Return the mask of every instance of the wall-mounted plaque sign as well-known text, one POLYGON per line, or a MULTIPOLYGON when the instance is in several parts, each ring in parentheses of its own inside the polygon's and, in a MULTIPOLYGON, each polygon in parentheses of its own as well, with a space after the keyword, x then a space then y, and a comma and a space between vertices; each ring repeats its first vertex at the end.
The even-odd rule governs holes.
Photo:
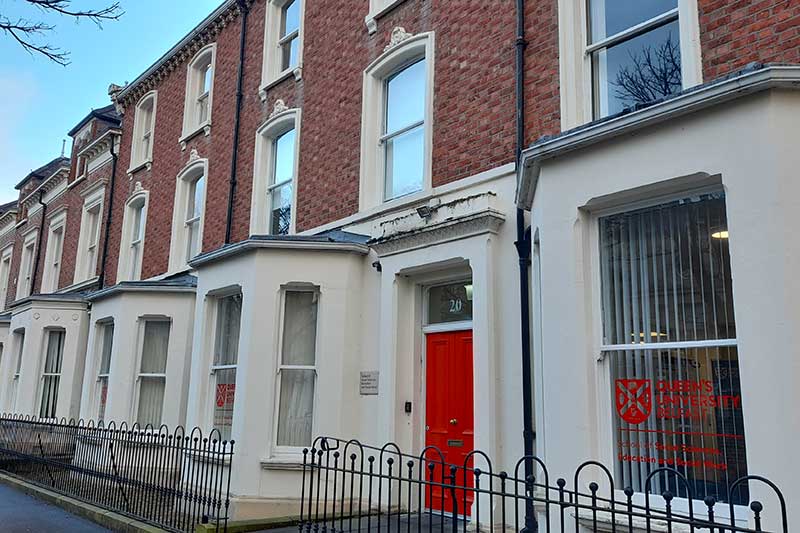
POLYGON ((365 396, 378 395, 379 391, 379 371, 360 371, 360 395, 365 396))

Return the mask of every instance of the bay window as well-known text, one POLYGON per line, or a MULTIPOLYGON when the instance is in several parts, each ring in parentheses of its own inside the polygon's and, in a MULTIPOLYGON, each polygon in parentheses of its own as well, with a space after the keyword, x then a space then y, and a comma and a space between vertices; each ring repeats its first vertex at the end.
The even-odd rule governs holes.
MULTIPOLYGON (((742 484, 735 494, 728 494, 725 488, 747 471, 741 392, 724 194, 701 194, 648 208, 606 216, 599 219, 603 338, 602 351, 611 373, 611 406, 614 425, 615 472, 618 484, 642 492, 648 475, 657 468, 672 467, 686 476, 695 494, 709 494, 722 501, 745 505, 748 501, 747 486, 742 484)), ((676 496, 687 497, 685 488, 668 476, 656 476, 654 492, 670 491, 676 496)))
POLYGON ((109 382, 110 368, 113 345, 114 323, 110 321, 98 324, 98 330, 100 341, 100 359, 97 379, 98 387, 97 391, 98 397, 98 421, 105 421, 105 417, 109 382))
POLYGON ((230 440, 231 436, 235 395, 242 298, 241 293, 227 296, 216 299, 216 324, 213 361, 211 371, 215 385, 214 396, 213 427, 218 429, 223 440, 230 440))
POLYGON ((64 347, 65 331, 61 330, 49 330, 47 333, 47 340, 44 366, 41 378, 41 401, 39 413, 39 418, 46 419, 56 418, 56 414, 64 347))
POLYGON ((11 385, 10 404, 12 411, 16 411, 16 406, 19 389, 19 386, 25 341, 25 329, 21 329, 14 332, 15 350, 15 369, 11 385))
POLYGON ((145 319, 142 331, 142 344, 139 373, 137 377, 138 403, 135 420, 143 427, 149 425, 157 428, 161 426, 166 386, 166 371, 171 324, 168 320, 154 319, 145 319))
POLYGON ((313 437, 313 429, 315 386, 317 377, 316 362, 317 319, 319 294, 316 290, 289 288, 284 293, 284 308, 282 328, 282 336, 278 374, 278 402, 275 446, 285 449, 298 449, 311 444, 313 437))

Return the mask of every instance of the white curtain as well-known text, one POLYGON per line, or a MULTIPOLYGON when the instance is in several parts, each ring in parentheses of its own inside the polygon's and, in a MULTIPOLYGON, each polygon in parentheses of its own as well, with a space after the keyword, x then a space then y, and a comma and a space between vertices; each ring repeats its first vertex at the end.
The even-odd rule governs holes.
MULTIPOLYGON (((642 492, 647 474, 660 467, 676 468, 688 477, 695 493, 711 494, 724 501, 741 499, 742 495, 727 495, 725 486, 746 472, 744 436, 740 407, 694 409, 703 398, 740 395, 737 349, 728 342, 735 337, 735 329, 724 196, 708 195, 600 219, 604 345, 639 345, 634 349, 610 350, 606 355, 611 358, 613 406, 616 410, 615 447, 618 453, 617 482, 642 492), (631 400, 627 385, 640 393, 649 390, 650 407, 631 400), (685 342, 680 348, 660 349, 658 343, 685 342), (631 423, 632 408, 640 410, 645 420, 631 423), (722 341, 719 346, 691 346, 699 341, 722 341), (727 469, 709 467, 710 463, 725 464, 727 469)), ((663 476, 655 481, 654 491, 669 489, 678 495, 686 495, 683 487, 663 482, 663 476)))
POLYGON ((287 291, 286 295, 283 340, 282 362, 280 376, 280 396, 277 443, 280 446, 306 447, 311 444, 315 379, 315 369, 295 367, 313 367, 315 363, 316 329, 317 319, 317 293, 305 291, 287 291))
POLYGON ((42 397, 39 418, 54 418, 56 414, 61 367, 63 355, 63 346, 65 333, 62 331, 50 331, 48 335, 48 339, 42 383, 42 397))
POLYGON ((147 321, 145 324, 143 346, 140 373, 146 375, 140 376, 139 391, 139 402, 137 414, 137 420, 140 425, 151 424, 155 426, 161 425, 161 420, 165 393, 166 369, 170 328, 170 323, 165 321, 147 321))

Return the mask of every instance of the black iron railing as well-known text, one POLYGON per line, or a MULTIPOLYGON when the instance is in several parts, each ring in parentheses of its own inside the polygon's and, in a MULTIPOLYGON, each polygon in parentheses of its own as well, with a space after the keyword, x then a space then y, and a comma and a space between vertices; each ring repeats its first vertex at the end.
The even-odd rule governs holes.
POLYGON ((376 448, 333 438, 319 438, 312 449, 304 451, 304 460, 300 532, 319 531, 433 532, 448 533, 479 531, 576 532, 580 531, 641 532, 706 531, 714 533, 788 532, 786 505, 780 490, 770 480, 757 476, 742 477, 729 487, 731 491, 744 484, 763 484, 770 507, 759 501, 750 502, 749 508, 721 502, 692 493, 692 486, 681 472, 668 468, 655 469, 646 479, 644 493, 636 493, 628 487, 618 491, 611 472, 600 463, 593 461, 582 463, 569 482, 562 478, 553 481, 544 463, 533 457, 519 459, 512 472, 496 472, 488 455, 479 451, 468 453, 462 465, 448 465, 439 449, 428 447, 418 456, 404 455, 395 443, 376 448), (687 498, 676 499, 674 487, 679 485, 687 498), (535 476, 524 477, 526 460, 535 476), (525 516, 525 510, 533 507, 535 516, 525 516))
POLYGON ((198 428, 187 433, 181 426, 171 433, 165 426, 158 428, 109 424, 98 428, 92 421, 87 425, 80 421, 44 421, 4 414, 0 419, 0 470, 35 484, 170 531, 181 532, 193 531, 198 523, 216 523, 218 531, 227 531, 229 505, 230 465, 233 455, 233 442, 222 441, 216 431, 205 437, 198 428))

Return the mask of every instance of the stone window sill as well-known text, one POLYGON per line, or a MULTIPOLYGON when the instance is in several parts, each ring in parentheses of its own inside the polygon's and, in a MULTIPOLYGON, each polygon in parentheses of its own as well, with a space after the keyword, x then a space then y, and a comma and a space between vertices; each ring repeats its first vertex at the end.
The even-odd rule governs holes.
POLYGON ((377 30, 377 20, 392 10, 398 5, 406 0, 373 0, 374 3, 379 5, 365 17, 365 21, 369 34, 374 34, 377 30))

